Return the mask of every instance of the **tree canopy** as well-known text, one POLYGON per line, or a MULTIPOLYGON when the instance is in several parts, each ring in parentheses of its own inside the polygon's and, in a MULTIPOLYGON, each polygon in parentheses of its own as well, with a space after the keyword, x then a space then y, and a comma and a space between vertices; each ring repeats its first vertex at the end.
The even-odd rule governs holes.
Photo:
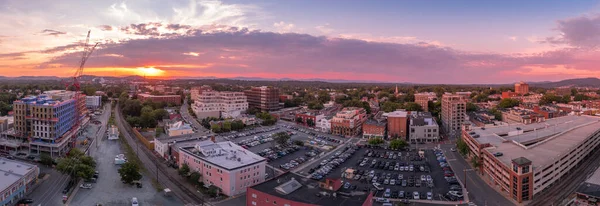
POLYGON ((130 162, 125 162, 127 163, 122 164, 120 169, 119 167, 118 172, 120 175, 122 183, 131 184, 135 181, 139 181, 142 177, 141 173, 139 171, 140 169, 138 165, 130 162))
POLYGON ((95 171, 96 164, 95 160, 91 157, 84 154, 83 152, 76 148, 73 148, 66 157, 59 159, 56 168, 59 171, 64 174, 68 174, 72 177, 79 178, 88 179, 92 178, 95 171))

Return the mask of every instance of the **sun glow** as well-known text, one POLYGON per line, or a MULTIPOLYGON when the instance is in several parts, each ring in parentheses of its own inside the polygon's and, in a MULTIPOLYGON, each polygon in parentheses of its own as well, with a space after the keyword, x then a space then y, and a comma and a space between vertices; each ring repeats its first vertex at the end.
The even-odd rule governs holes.
POLYGON ((137 70, 138 74, 144 76, 164 76, 162 75, 166 72, 160 69, 157 69, 153 67, 138 67, 137 70))

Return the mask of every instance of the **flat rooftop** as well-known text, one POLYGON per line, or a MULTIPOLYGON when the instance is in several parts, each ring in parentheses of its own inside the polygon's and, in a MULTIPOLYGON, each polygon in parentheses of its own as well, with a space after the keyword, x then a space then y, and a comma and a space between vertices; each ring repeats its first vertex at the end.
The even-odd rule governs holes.
POLYGON ((475 127, 469 132, 472 137, 479 136, 478 138, 473 138, 480 144, 489 144, 492 146, 485 149, 492 153, 500 152, 504 155, 496 158, 507 165, 511 165, 511 160, 521 157, 525 157, 533 162, 534 170, 539 167, 549 164, 583 141, 595 132, 600 129, 600 118, 591 116, 565 116, 547 120, 544 122, 529 124, 511 124, 503 126, 487 127, 475 127))
POLYGON ((261 162, 266 161, 266 159, 249 151, 234 143, 230 141, 219 142, 215 143, 209 140, 208 140, 197 143, 194 147, 183 147, 179 150, 191 154, 196 157, 210 163, 228 170, 233 170, 242 167, 254 164, 261 162))
POLYGON ((253 189, 275 196, 289 200, 308 204, 330 206, 346 206, 363 205, 363 204, 368 196, 368 193, 361 191, 355 191, 348 194, 352 195, 340 195, 338 191, 337 197, 332 196, 333 191, 321 189, 318 181, 303 177, 290 172, 288 172, 272 179, 251 187, 253 189), (317 197, 317 193, 327 192, 329 196, 322 195, 317 197))
POLYGON ((4 158, 0 158, 0 175, 2 175, 2 178, 0 178, 0 191, 8 187, 26 175, 32 170, 36 170, 37 166, 30 164, 14 160, 4 158))
POLYGON ((595 171, 591 177, 590 177, 582 184, 576 189, 576 192, 584 194, 598 198, 600 197, 600 168, 595 171))
POLYGON ((403 111, 393 111, 395 112, 385 113, 384 112, 383 116, 390 117, 407 117, 408 113, 409 112, 403 111))

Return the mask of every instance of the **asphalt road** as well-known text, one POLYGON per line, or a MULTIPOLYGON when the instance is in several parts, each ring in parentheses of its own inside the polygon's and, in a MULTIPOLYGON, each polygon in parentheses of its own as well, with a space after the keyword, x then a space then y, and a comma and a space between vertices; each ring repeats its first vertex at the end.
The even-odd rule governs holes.
POLYGON ((467 170, 466 175, 466 188, 468 192, 469 197, 469 201, 473 202, 478 205, 499 206, 505 206, 514 205, 516 204, 506 198, 496 190, 492 188, 479 177, 468 162, 457 152, 450 151, 450 148, 454 147, 454 145, 448 144, 442 144, 441 147, 445 154, 448 162, 456 174, 459 181, 464 184, 465 178, 464 171, 467 170))
POLYGON ((32 205, 37 205, 41 204, 44 206, 57 206, 64 205, 62 201, 63 197, 62 191, 66 185, 69 180, 68 176, 62 174, 56 170, 45 166, 38 165, 41 173, 45 173, 49 175, 47 179, 39 181, 42 181, 38 187, 34 189, 32 193, 27 196, 35 201, 32 205))
POLYGON ((180 199, 185 204, 194 204, 192 205, 200 204, 203 200, 200 193, 193 189, 189 189, 189 185, 186 186, 174 179, 178 178, 176 170, 172 170, 158 160, 151 151, 141 145, 136 143, 137 140, 126 129, 125 121, 118 110, 118 103, 115 112, 115 119, 119 129, 121 131, 127 142, 135 151, 137 146, 140 146, 138 156, 143 165, 146 169, 146 176, 154 177, 158 176, 158 180, 162 186, 171 190, 174 196, 180 199))
POLYGON ((180 109, 180 113, 183 119, 187 122, 191 124, 194 129, 196 129, 197 133, 199 133, 203 135, 211 135, 212 133, 211 131, 205 128, 190 114, 189 115, 188 104, 188 99, 186 98, 180 109))

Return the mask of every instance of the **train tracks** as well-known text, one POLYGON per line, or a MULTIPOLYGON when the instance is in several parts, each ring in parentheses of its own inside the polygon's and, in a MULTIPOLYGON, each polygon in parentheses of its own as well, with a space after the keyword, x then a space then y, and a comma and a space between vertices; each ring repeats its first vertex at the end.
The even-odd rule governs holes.
POLYGON ((539 196, 535 196, 533 201, 529 205, 536 206, 559 205, 563 202, 562 201, 575 191, 580 184, 586 179, 597 169, 595 160, 600 159, 600 149, 595 148, 593 153, 588 156, 581 162, 571 171, 567 174, 567 178, 559 180, 558 184, 553 185, 548 191, 542 191, 542 194, 539 196))
MULTIPOLYGON (((152 174, 156 174, 158 177, 157 181, 167 188, 171 189, 171 191, 187 205, 203 205, 206 203, 203 198, 199 196, 193 191, 188 188, 182 184, 176 179, 170 176, 165 165, 157 163, 160 161, 148 148, 141 146, 142 153, 139 153, 138 156, 146 169, 152 174)), ((115 114, 115 118, 118 123, 119 128, 122 132, 128 144, 133 147, 139 145, 134 141, 140 141, 133 138, 133 134, 132 129, 122 118, 121 113, 119 109, 119 105, 117 103, 115 114)))

